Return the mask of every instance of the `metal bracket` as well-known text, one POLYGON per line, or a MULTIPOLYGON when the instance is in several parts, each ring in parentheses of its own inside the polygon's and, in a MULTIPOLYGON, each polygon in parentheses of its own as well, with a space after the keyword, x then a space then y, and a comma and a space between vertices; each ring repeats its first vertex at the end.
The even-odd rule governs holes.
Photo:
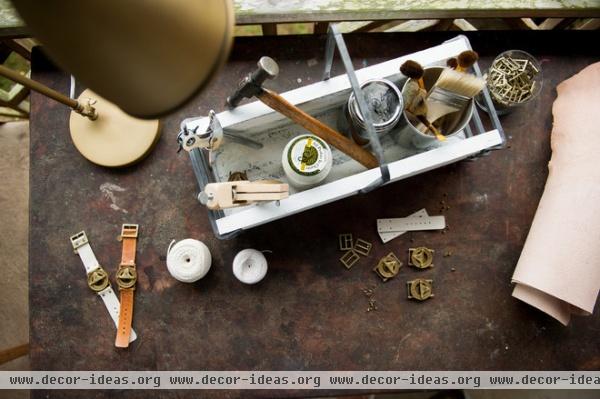
MULTIPOLYGON (((468 160, 475 160, 480 157, 488 155, 491 151, 505 149, 507 146, 507 140, 506 136, 491 98, 487 85, 485 85, 481 94, 483 98, 487 112, 493 126, 499 133, 503 142, 497 146, 481 151, 479 154, 469 157, 468 160)), ((475 126, 480 133, 487 131, 484 127, 476 105, 473 114, 473 118, 475 126)), ((475 62, 472 67, 476 76, 483 78, 483 76, 478 62, 475 62)), ((468 46, 470 50, 473 50, 468 39, 463 35, 456 36, 457 37, 447 41, 448 42, 455 40, 466 40, 468 46)), ((466 129, 469 136, 473 135, 470 128, 466 129)))
POLYGON ((339 31, 336 24, 331 23, 329 26, 325 54, 325 67, 323 80, 328 80, 331 75, 331 71, 336 44, 338 50, 356 99, 359 110, 364 120, 366 129, 371 147, 380 164, 381 176, 365 187, 359 190, 360 193, 367 193, 381 186, 390 180, 390 175, 388 166, 385 162, 383 154, 383 149, 375 131, 372 115, 360 86, 353 67, 352 62, 342 35, 339 31))
POLYGON ((209 159, 212 152, 218 148, 222 143, 224 134, 223 129, 213 109, 209 113, 209 119, 207 125, 203 127, 203 131, 199 132, 198 133, 199 125, 192 130, 190 130, 184 125, 183 129, 178 133, 177 140, 179 147, 178 153, 182 148, 188 152, 196 148, 209 150, 209 159))

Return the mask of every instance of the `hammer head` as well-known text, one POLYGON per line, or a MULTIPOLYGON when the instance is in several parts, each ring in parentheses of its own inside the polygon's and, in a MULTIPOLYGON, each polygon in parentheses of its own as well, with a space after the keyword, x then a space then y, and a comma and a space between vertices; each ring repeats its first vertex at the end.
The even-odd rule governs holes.
POLYGON ((227 105, 231 108, 236 107, 243 98, 250 98, 257 94, 259 94, 262 89, 262 85, 266 79, 271 79, 277 76, 279 72, 278 64, 271 58, 263 55, 257 63, 258 68, 243 79, 238 86, 238 88, 234 94, 227 98, 227 105))

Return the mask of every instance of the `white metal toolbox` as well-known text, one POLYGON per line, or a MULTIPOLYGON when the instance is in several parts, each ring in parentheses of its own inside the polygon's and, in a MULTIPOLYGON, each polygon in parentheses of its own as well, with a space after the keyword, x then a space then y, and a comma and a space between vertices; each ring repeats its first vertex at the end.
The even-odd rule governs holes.
MULTIPOLYGON (((372 188, 378 184, 387 184, 496 149, 504 148, 506 140, 486 88, 483 94, 493 128, 486 130, 476 108, 470 123, 460 134, 429 148, 415 148, 406 136, 402 125, 381 139, 385 167, 368 170, 349 157, 334 149, 334 159, 332 171, 321 185, 302 191, 290 187, 290 197, 277 202, 263 203, 217 211, 208 211, 215 234, 221 238, 230 237, 244 230, 356 194, 368 187, 372 188)), ((249 180, 274 179, 287 182, 281 163, 281 154, 286 144, 292 137, 306 133, 304 129, 258 100, 215 115, 225 132, 251 139, 263 146, 259 149, 226 139, 214 154, 214 161, 210 166, 207 154, 200 149, 190 151, 193 168, 201 189, 210 182, 227 181, 231 172, 246 171, 249 180)), ((400 65, 410 58, 424 66, 444 65, 447 59, 472 48, 466 36, 459 36, 437 46, 354 71, 349 71, 346 63, 347 73, 296 89, 281 94, 285 99, 333 127, 342 106, 347 100, 354 86, 349 74, 354 74, 359 84, 369 79, 386 78, 401 87, 405 78, 399 71, 400 65)), ((182 121, 182 128, 191 130, 206 125, 206 118, 191 118, 182 121)), ((329 44, 326 62, 330 69, 333 48, 329 44)), ((337 43, 342 58, 348 54, 342 41, 337 43)), ((481 75, 479 67, 475 64, 473 73, 481 75)), ((330 43, 336 33, 335 28, 330 33, 330 43)))

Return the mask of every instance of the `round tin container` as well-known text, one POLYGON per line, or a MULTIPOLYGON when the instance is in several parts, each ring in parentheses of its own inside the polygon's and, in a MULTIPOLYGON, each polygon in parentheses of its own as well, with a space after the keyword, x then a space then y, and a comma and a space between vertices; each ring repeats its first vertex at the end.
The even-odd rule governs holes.
MULTIPOLYGON (((392 130, 396 125, 402 116, 403 104, 403 99, 401 94, 395 84, 388 80, 384 79, 372 79, 364 82, 361 86, 363 92, 372 117, 375 130, 378 136, 382 136, 392 130)), ((353 138, 358 144, 363 145, 368 144, 369 140, 365 122, 358 106, 354 93, 352 93, 348 99, 347 110, 352 125, 351 129, 353 138)))
POLYGON ((298 188, 307 188, 317 184, 326 178, 330 171, 333 163, 331 150, 326 142, 314 135, 304 135, 293 138, 286 146, 282 155, 282 165, 290 184, 298 188))

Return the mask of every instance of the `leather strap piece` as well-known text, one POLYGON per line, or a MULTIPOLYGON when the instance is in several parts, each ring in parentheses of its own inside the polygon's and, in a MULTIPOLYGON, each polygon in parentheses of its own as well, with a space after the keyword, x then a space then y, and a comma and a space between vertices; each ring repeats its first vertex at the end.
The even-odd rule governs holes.
POLYGON ((129 344, 129 337, 132 330, 131 328, 133 316, 134 294, 134 289, 124 289, 120 291, 120 302, 121 310, 119 316, 119 322, 115 344, 116 347, 126 348, 129 344))
POLYGON ((134 293, 137 276, 135 261, 137 239, 139 226, 136 224, 123 224, 120 238, 122 241, 122 259, 118 269, 116 278, 120 293, 120 307, 119 320, 115 345, 116 347, 125 348, 129 346, 130 339, 132 328, 131 328, 133 316, 134 300, 134 293))
MULTIPOLYGON (((96 293, 101 298, 111 317, 116 328, 118 325, 119 313, 120 305, 119 300, 109 282, 107 273, 100 265, 90 245, 84 230, 70 237, 70 239, 74 250, 80 257, 84 266, 87 276, 88 285, 92 291, 96 293)), ((137 338, 135 331, 131 330, 129 341, 132 342, 137 338)))

